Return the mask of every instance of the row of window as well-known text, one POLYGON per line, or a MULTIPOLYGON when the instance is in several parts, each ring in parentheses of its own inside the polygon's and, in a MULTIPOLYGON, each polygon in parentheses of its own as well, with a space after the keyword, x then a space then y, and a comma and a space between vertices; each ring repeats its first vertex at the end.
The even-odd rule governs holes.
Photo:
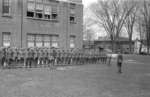
MULTIPOLYGON (((49 4, 44 2, 56 1, 54 0, 43 0, 45 1, 41 0, 28 0, 27 5, 27 17, 34 18, 42 19, 53 20, 58 20, 59 7, 55 5, 56 6, 52 6, 49 4)), ((11 0, 3 0, 3 15, 10 15, 11 9, 11 0)), ((69 18, 71 23, 74 22, 75 22, 75 4, 70 4, 70 16, 69 18)))
POLYGON ((58 1, 56 0, 27 0, 29 1, 41 3, 43 3, 43 2, 47 4, 48 3, 50 3, 50 1, 58 1))
POLYGON ((27 15, 28 17, 32 17, 33 19, 33 17, 41 19, 45 18, 43 19, 52 19, 56 20, 58 17, 58 10, 59 10, 57 6, 51 6, 47 4, 43 4, 45 3, 41 0, 37 0, 37 2, 36 2, 33 0, 28 0, 27 7, 27 15))
MULTIPOLYGON (((57 35, 48 35, 34 34, 28 34, 27 37, 27 46, 30 47, 48 47, 48 48, 52 47, 59 48, 59 36, 57 35)), ((11 33, 9 32, 3 32, 2 35, 2 42, 4 47, 8 47, 11 46, 11 33)), ((70 36, 70 48, 75 48, 75 38, 77 37, 73 36, 70 36)))
POLYGON ((57 35, 40 35, 34 34, 31 34, 27 35, 27 43, 28 47, 53 47, 58 48, 59 46, 58 44, 59 40, 58 42, 59 36, 57 35))
POLYGON ((3 15, 10 15, 11 7, 11 0, 3 0, 2 4, 4 4, 2 6, 3 10, 2 11, 3 15))

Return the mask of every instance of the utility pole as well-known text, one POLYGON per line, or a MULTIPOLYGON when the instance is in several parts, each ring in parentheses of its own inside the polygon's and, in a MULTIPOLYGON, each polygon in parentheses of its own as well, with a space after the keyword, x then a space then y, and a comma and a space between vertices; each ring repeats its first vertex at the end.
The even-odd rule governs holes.
POLYGON ((67 20, 66 18, 66 25, 65 23, 66 27, 66 49, 68 49, 68 44, 69 46, 68 42, 69 44, 68 40, 69 28, 70 27, 68 27, 70 22, 69 21, 69 10, 68 6, 69 8, 68 1, 65 5, 67 9, 66 13, 67 17, 66 15, 67 20))
POLYGON ((23 47, 22 43, 23 44, 22 40, 23 41, 22 37, 23 38, 22 34, 23 36, 23 0, 20 0, 21 4, 21 48, 23 47))

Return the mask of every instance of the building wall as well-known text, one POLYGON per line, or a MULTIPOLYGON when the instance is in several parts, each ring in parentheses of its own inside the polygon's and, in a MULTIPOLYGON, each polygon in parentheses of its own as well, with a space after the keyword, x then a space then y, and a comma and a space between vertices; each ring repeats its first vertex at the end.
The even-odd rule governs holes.
POLYGON ((2 0, 0 0, 0 8, 1 6, 0 11, 0 40, 1 38, 0 43, 1 47, 2 45, 2 32, 10 32, 11 34, 11 39, 12 43, 11 41, 11 46, 18 46, 16 47, 20 46, 20 41, 19 43, 20 37, 20 15, 18 7, 17 9, 18 5, 17 0, 13 0, 13 2, 11 2, 11 9, 10 16, 3 16, 2 11, 2 0))
POLYGON ((2 32, 11 32, 11 46, 20 47, 27 47, 27 34, 35 34, 54 35, 58 35, 59 37, 58 42, 59 40, 59 48, 65 49, 69 49, 70 47, 70 36, 75 36, 75 48, 82 48, 82 39, 83 25, 83 5, 81 4, 76 4, 75 9, 76 18, 76 22, 74 23, 70 23, 69 17, 70 15, 70 3, 64 2, 51 2, 52 5, 57 5, 59 9, 58 16, 58 21, 50 21, 38 19, 32 19, 27 17, 27 0, 13 0, 13 2, 11 2, 11 16, 4 17, 2 13, 2 0, 0 0, 0 30, 0 35, 1 41, 0 39, 0 44, 2 47, 2 32))

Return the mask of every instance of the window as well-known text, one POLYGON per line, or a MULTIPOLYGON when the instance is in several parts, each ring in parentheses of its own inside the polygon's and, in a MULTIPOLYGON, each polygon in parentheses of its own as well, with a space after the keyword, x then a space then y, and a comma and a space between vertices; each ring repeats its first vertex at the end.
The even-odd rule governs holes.
POLYGON ((70 22, 73 23, 75 22, 75 16, 71 15, 73 16, 70 16, 70 22))
POLYGON ((50 0, 44 0, 44 3, 49 4, 50 2, 50 0))
POLYGON ((49 35, 45 35, 44 38, 44 47, 50 47, 50 36, 49 35))
POLYGON ((27 46, 30 47, 34 47, 35 45, 35 35, 27 35, 27 46))
POLYGON ((56 35, 51 36, 52 39, 51 42, 52 47, 58 48, 58 36, 56 35))
POLYGON ((74 9, 70 9, 70 14, 74 15, 75 14, 75 10, 74 9))
POLYGON ((53 6, 52 9, 52 19, 55 20, 56 20, 58 15, 57 16, 58 8, 58 7, 53 6))
POLYGON ((70 15, 69 20, 70 18, 70 23, 75 23, 75 17, 76 11, 75 13, 76 4, 74 3, 70 3, 70 15))
POLYGON ((75 3, 70 3, 70 9, 75 9, 76 5, 75 3))
POLYGON ((3 46, 5 47, 9 47, 11 44, 11 36, 10 32, 3 32, 3 37, 2 35, 3 39, 3 46))
POLYGON ((37 2, 36 7, 36 18, 43 18, 43 4, 38 3, 40 4, 38 4, 37 2))
POLYGON ((43 47, 43 46, 48 48, 53 47, 58 48, 58 35, 53 35, 39 34, 28 34, 27 37, 27 43, 28 47, 43 47))
POLYGON ((42 13, 36 13, 36 18, 43 18, 42 13))
POLYGON ((51 6, 47 5, 44 7, 44 15, 45 19, 50 19, 51 11, 51 6))
POLYGON ((36 2, 41 3, 44 1, 42 0, 36 0, 36 2))
POLYGON ((28 11, 34 11, 35 7, 35 3, 33 2, 29 2, 27 6, 28 6, 27 9, 28 7, 28 11))
POLYGON ((28 11, 27 14, 28 17, 34 17, 34 12, 32 12, 28 11))
POLYGON ((36 38, 35 43, 36 47, 42 47, 43 45, 42 39, 42 35, 36 35, 36 38))
POLYGON ((70 48, 75 48, 75 36, 70 36, 70 48))
POLYGON ((75 22, 75 9, 70 9, 70 22, 73 23, 75 22))
POLYGON ((56 20, 58 17, 58 6, 55 5, 55 6, 48 5, 50 4, 50 0, 28 0, 27 9, 28 9, 27 12, 27 17, 29 17, 41 19, 46 19, 51 20, 49 19, 56 20))
POLYGON ((11 5, 10 0, 3 0, 3 12, 2 10, 4 16, 5 15, 10 15, 10 9, 11 9, 10 5, 10 3, 11 5))
POLYGON ((43 4, 40 3, 36 3, 36 11, 40 11, 39 12, 43 11, 43 4))
POLYGON ((34 2, 36 0, 27 0, 30 2, 34 2))
POLYGON ((56 13, 52 13, 52 19, 55 20, 57 19, 57 14, 56 13))
POLYGON ((34 17, 35 4, 34 2, 29 2, 27 6, 27 16, 30 17, 34 17))

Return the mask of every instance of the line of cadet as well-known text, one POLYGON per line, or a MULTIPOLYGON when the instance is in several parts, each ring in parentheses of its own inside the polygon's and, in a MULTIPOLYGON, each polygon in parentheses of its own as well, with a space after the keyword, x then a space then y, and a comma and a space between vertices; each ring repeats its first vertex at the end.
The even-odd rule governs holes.
POLYGON ((12 68, 23 67, 27 68, 40 67, 53 67, 59 65, 74 65, 91 64, 97 64, 101 63, 105 64, 107 60, 107 58, 106 54, 89 54, 77 51, 69 50, 60 50, 56 49, 42 48, 26 48, 28 49, 22 48, 13 48, 7 47, 9 48, 0 48, 0 68, 12 68))

